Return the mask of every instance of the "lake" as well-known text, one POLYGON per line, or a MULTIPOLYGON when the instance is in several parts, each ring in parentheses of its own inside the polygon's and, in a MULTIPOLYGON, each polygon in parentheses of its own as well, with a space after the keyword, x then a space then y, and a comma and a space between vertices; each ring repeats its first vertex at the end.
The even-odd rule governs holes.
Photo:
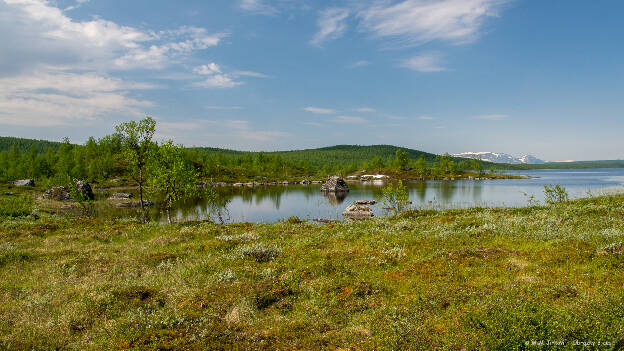
MULTIPOLYGON (((589 191, 595 195, 620 189, 624 184, 624 169, 577 169, 573 170, 536 170, 508 171, 507 174, 528 175, 532 179, 522 179, 438 181, 412 181, 404 182, 408 189, 412 206, 420 208, 459 208, 477 206, 506 206, 515 207, 528 205, 529 196, 533 195, 537 201, 544 202, 544 185, 560 184, 567 189, 571 199, 587 196, 589 191)), ((371 182, 349 182, 350 192, 342 195, 323 194, 319 191, 320 185, 303 185, 240 187, 224 187, 215 189, 222 199, 221 218, 224 222, 272 222, 294 216, 304 219, 326 218, 335 219, 342 219, 342 213, 347 206, 358 200, 377 199, 381 193, 381 189, 386 183, 382 181, 371 182)), ((218 221, 218 209, 210 207, 205 200, 198 199, 177 205, 175 216, 180 220, 201 220, 211 218, 218 221)), ((152 218, 158 218, 162 221, 166 221, 163 212, 154 207, 150 212, 152 218)), ((371 206, 376 215, 383 215, 384 211, 381 204, 371 206)), ((130 214, 134 210, 119 210, 115 213, 125 213, 130 214)))

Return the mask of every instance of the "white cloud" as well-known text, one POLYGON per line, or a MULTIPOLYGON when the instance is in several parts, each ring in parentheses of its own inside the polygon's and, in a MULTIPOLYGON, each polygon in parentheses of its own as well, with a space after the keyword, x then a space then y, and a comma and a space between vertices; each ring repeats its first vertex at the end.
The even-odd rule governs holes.
POLYGON ((359 60, 350 65, 349 68, 355 68, 364 67, 372 64, 373 63, 367 60, 359 60))
POLYGON ((331 114, 336 113, 336 111, 332 109, 315 107, 307 107, 303 109, 305 110, 305 111, 317 114, 331 114))
POLYGON ((421 116, 417 118, 420 120, 433 120, 434 118, 435 117, 427 116, 421 116))
POLYGON ((486 120, 495 121, 505 120, 508 119, 508 116, 504 114, 490 114, 486 115, 483 115, 475 116, 474 119, 486 120))
POLYGON ((350 13, 348 9, 342 8, 329 8, 322 11, 317 22, 318 30, 311 42, 311 44, 319 46, 326 40, 336 39, 342 36, 347 28, 346 21, 350 13))
POLYGON ((50 66, 87 70, 104 70, 142 68, 163 68, 181 57, 186 56, 197 50, 202 50, 218 44, 226 34, 210 34, 203 28, 187 27, 157 32, 122 25, 97 17, 91 20, 79 21, 73 19, 51 2, 44 0, 5 0, 0 3, 0 12, 2 16, 0 23, 0 37, 4 44, 12 49, 10 57, 0 58, 0 70, 15 72, 19 70, 25 71, 50 66))
POLYGON ((231 88, 242 85, 243 83, 235 80, 231 75, 222 73, 221 67, 215 63, 209 63, 209 64, 196 67, 192 70, 197 74, 203 76, 209 76, 203 80, 191 84, 195 87, 208 88, 231 88))
POLYGON ((78 123, 92 123, 97 117, 101 117, 111 113, 119 113, 128 115, 139 116, 143 114, 143 108, 153 106, 153 102, 140 100, 129 97, 127 92, 131 90, 156 88, 148 84, 128 83, 119 79, 88 73, 81 74, 58 72, 53 74, 36 72, 31 75, 23 75, 12 77, 0 78, 0 124, 28 126, 51 126, 68 125, 78 123))
POLYGON ((373 113, 377 111, 373 108, 367 107, 364 107, 356 109, 357 112, 368 113, 373 113))
POLYGON ((202 65, 194 68, 193 71, 194 72, 201 75, 205 75, 218 74, 222 73, 220 67, 215 63, 210 63, 206 65, 202 65))
POLYGON ((270 5, 265 4, 262 0, 241 0, 239 4, 240 9, 256 14, 265 15, 274 15, 278 13, 277 9, 270 5))
POLYGON ((509 0, 443 0, 439 1, 425 0, 405 0, 403 1, 386 1, 376 2, 372 5, 359 11, 357 15, 360 20, 360 26, 364 29, 372 32, 378 37, 387 37, 394 38, 407 45, 417 45, 436 40, 442 40, 457 44, 472 42, 476 39, 485 20, 489 17, 497 16, 501 6, 509 0))
POLYGON ((441 55, 437 53, 426 53, 414 56, 402 62, 401 66, 407 68, 420 72, 437 72, 446 71, 447 69, 441 65, 441 55))
POLYGON ((358 124, 367 123, 367 120, 361 117, 349 116, 338 116, 338 117, 332 120, 332 122, 339 123, 358 124))
POLYGON ((236 76, 245 76, 257 78, 269 78, 269 76, 261 73, 250 71, 242 71, 238 70, 240 71, 234 71, 232 74, 236 76))

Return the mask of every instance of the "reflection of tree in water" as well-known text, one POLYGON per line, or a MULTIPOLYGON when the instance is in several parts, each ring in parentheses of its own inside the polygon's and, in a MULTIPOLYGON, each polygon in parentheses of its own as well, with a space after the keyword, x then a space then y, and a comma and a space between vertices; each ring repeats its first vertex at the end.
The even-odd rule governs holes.
POLYGON ((427 187, 427 183, 424 181, 418 181, 412 183, 410 188, 414 190, 413 193, 417 194, 416 195, 420 200, 423 204, 426 198, 427 187))
POLYGON ((175 204, 176 217, 178 220, 191 218, 196 219, 208 219, 222 223, 229 221, 229 212, 227 208, 228 205, 231 201, 232 195, 225 195, 216 193, 214 197, 199 197, 190 199, 186 201, 175 204))
POLYGON ((346 198, 348 194, 347 192, 322 192, 322 195, 327 199, 328 199, 329 203, 333 205, 338 205, 343 203, 346 198))
POLYGON ((454 193, 456 189, 455 182, 453 181, 441 181, 439 184, 439 191, 440 199, 444 201, 445 202, 449 202, 453 197, 454 193))

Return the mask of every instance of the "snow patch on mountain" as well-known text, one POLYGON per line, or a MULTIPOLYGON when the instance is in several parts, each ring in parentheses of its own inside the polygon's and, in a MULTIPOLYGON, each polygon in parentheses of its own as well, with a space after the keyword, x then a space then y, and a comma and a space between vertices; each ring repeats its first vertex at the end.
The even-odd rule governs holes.
POLYGON ((454 154, 451 156, 457 157, 475 159, 479 159, 483 161, 493 162, 497 163, 520 164, 542 164, 546 162, 532 155, 525 155, 521 157, 515 157, 511 155, 505 153, 483 152, 463 152, 465 153, 454 154))

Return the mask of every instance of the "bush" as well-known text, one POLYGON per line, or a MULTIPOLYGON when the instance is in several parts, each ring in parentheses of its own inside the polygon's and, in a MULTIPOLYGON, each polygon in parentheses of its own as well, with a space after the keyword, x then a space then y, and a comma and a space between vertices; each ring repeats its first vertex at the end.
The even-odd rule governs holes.
POLYGON ((382 194, 380 200, 383 204, 386 211, 396 214, 403 212, 409 205, 407 188, 401 183, 403 182, 399 180, 396 186, 392 183, 388 184, 387 186, 382 189, 382 194))
POLYGON ((544 185, 544 191, 545 199, 546 203, 551 204, 560 203, 569 200, 569 196, 565 188, 558 184, 556 185, 552 186, 544 185))
POLYGON ((26 195, 22 196, 0 197, 0 216, 15 217, 22 217, 31 215, 32 213, 34 202, 32 198, 26 195))
POLYGON ((260 263, 267 262, 271 261, 280 256, 281 252, 279 248, 272 246, 265 246, 262 242, 254 245, 248 246, 241 249, 241 253, 245 256, 253 258, 260 263))

